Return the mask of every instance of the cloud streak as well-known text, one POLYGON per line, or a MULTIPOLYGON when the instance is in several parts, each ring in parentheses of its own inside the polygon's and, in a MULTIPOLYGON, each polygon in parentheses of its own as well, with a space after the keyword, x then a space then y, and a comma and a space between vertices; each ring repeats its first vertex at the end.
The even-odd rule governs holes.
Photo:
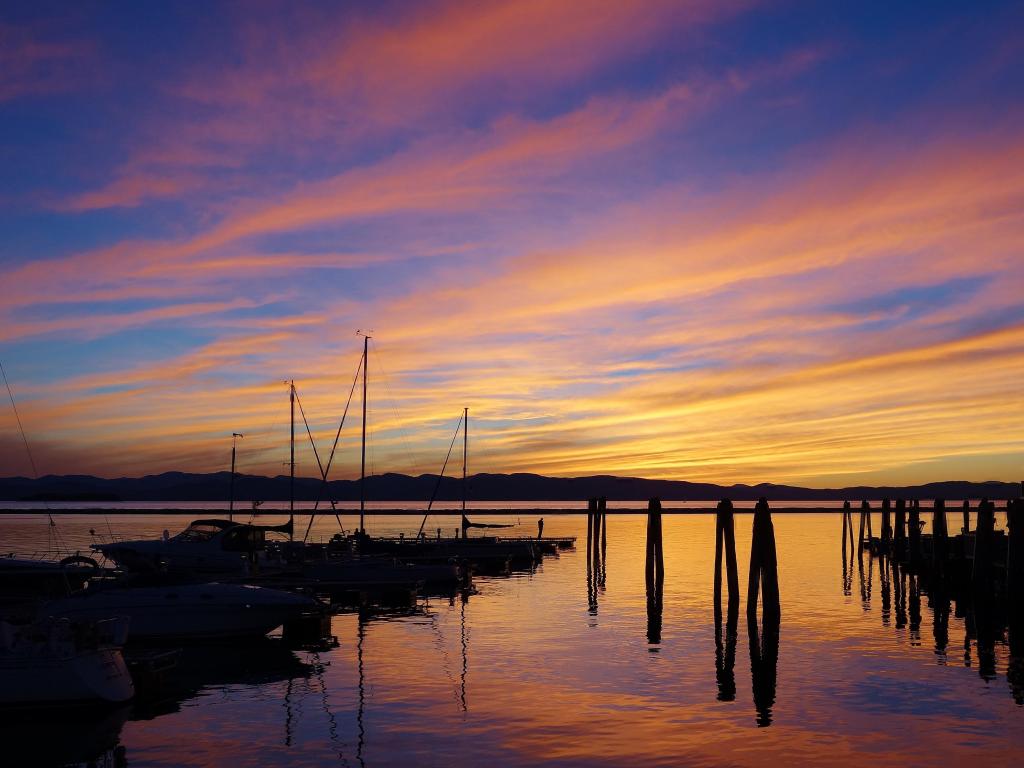
MULTIPOLYGON (((25 357, 24 416, 46 446, 44 470, 124 474, 168 468, 221 469, 226 434, 245 431, 248 471, 279 472, 286 429, 285 379, 296 378, 317 438, 330 440, 358 358, 357 328, 376 328, 371 415, 373 466, 381 471, 436 471, 460 409, 469 405, 474 423, 473 469, 576 475, 602 472, 728 482, 910 482, 944 478, 959 467, 969 480, 1001 476, 1024 451, 1007 415, 1022 404, 1018 384, 1024 371, 1024 265, 1018 252, 1024 225, 1024 151, 1019 110, 953 119, 933 104, 895 111, 884 120, 808 128, 808 106, 829 101, 833 72, 860 49, 847 41, 800 39, 744 57, 715 48, 759 18, 746 4, 537 4, 441 5, 388 18, 362 13, 329 19, 303 8, 279 22, 303 29, 302 46, 289 44, 254 20, 233 27, 235 64, 219 68, 216 56, 177 71, 156 97, 167 125, 143 114, 133 157, 110 164, 107 184, 70 187, 52 216, 69 226, 96 222, 109 237, 86 249, 73 242, 50 258, 24 256, 1 263, 0 353, 25 357), (60 371, 46 355, 84 343, 90 352, 60 371), (166 354, 117 355, 126 343, 166 345, 166 354)), ((355 472, 354 432, 346 435, 339 477, 355 472)), ((314 466, 304 446, 299 466, 314 466)))

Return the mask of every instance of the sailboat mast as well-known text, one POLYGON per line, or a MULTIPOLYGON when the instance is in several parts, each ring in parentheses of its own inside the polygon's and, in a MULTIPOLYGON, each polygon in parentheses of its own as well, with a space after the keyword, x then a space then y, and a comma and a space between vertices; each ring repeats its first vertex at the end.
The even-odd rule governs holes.
POLYGON ((464 407, 464 450, 462 480, 462 509, 463 517, 465 517, 467 492, 467 485, 466 481, 467 471, 468 447, 468 407, 464 407))
POLYGON ((233 520, 234 496, 235 469, 236 463, 236 439, 233 435, 232 442, 230 486, 229 497, 229 520, 233 520))
POLYGON ((360 492, 360 515, 359 530, 361 534, 365 534, 364 520, 365 508, 365 479, 366 445, 367 399, 368 342, 370 336, 364 335, 363 368, 362 426, 361 457, 360 492))
POLYGON ((294 505, 295 495, 294 491, 295 469, 295 393, 294 380, 290 380, 290 385, 290 489, 290 518, 293 518, 294 512, 294 505))

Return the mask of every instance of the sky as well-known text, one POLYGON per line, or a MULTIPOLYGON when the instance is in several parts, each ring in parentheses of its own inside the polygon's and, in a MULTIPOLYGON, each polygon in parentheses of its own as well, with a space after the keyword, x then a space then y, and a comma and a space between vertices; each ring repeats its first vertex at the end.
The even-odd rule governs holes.
MULTIPOLYGON (((424 2, 3 3, 0 21, 0 353, 32 451, 32 466, 9 403, 0 409, 0 476, 82 472, 110 477, 229 468, 232 432, 240 432, 239 472, 287 473, 290 379, 299 393, 298 475, 320 473, 301 416, 326 460, 359 365, 363 331, 369 331, 368 472, 439 472, 464 407, 471 409, 469 470, 574 476, 604 473, 723 483, 780 482, 814 487, 1024 477, 1024 58, 1024 9, 1016 2, 867 2, 428 0, 424 2)), ((359 476, 360 394, 356 388, 330 477, 359 476)))

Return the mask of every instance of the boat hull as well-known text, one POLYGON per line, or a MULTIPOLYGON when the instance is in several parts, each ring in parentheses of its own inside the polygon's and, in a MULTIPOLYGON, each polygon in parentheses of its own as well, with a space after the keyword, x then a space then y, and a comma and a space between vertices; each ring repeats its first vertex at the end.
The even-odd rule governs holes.
POLYGON ((170 640, 208 640, 253 638, 260 637, 307 611, 317 608, 318 604, 310 598, 285 592, 240 585, 211 584, 98 590, 95 594, 78 596, 48 604, 45 609, 48 613, 74 619, 116 615, 129 618, 129 639, 137 641, 170 640))

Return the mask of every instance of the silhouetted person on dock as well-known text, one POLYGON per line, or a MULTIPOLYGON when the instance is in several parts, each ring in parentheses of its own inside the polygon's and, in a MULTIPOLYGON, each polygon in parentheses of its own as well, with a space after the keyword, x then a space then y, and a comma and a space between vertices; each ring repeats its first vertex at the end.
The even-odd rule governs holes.
POLYGON ((538 521, 538 533, 537 538, 539 539, 543 538, 544 519, 541 517, 538 521))

